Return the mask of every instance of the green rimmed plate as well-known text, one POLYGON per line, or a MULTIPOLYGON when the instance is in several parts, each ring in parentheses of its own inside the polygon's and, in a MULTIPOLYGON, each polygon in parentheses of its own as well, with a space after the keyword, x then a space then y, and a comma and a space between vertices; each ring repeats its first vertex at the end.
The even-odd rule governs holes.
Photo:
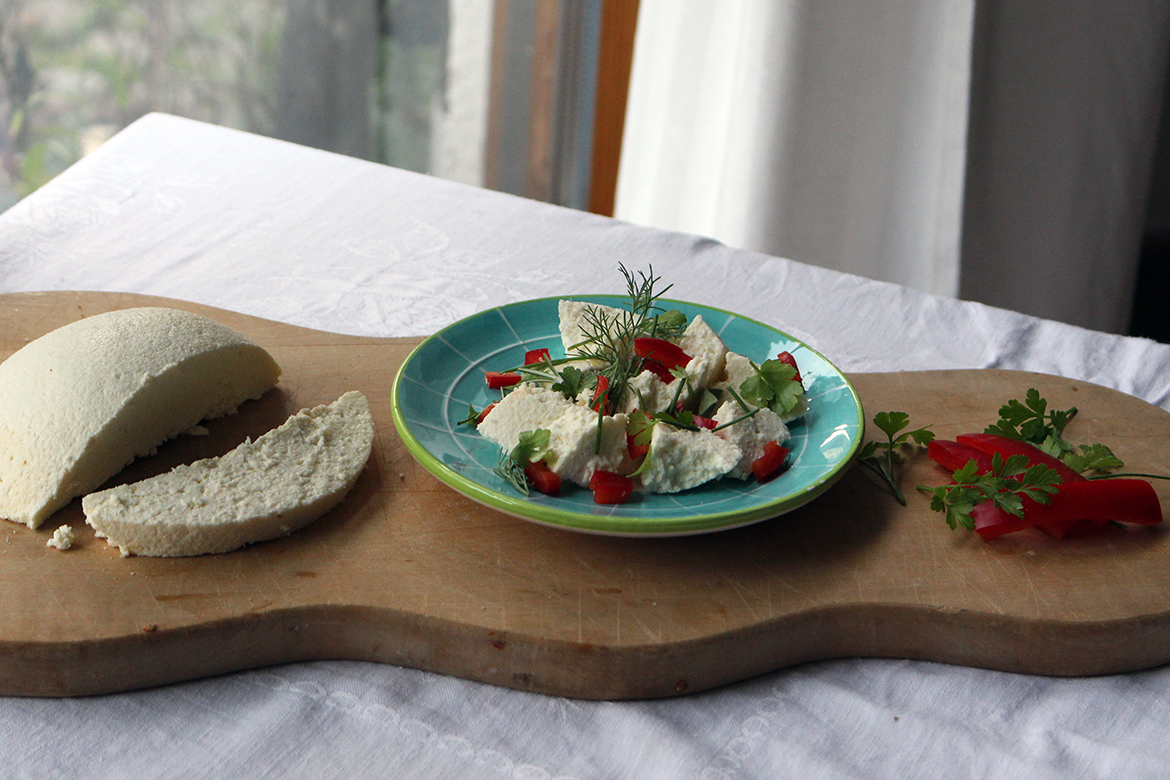
MULTIPOLYGON (((790 512, 826 491, 844 472, 858 450, 864 430, 863 411, 854 387, 836 367, 808 345, 774 328, 727 311, 679 301, 660 300, 658 304, 683 311, 689 319, 700 314, 732 350, 759 362, 787 350, 797 358, 811 407, 805 417, 790 424, 791 468, 766 484, 727 478, 676 494, 635 493, 625 505, 595 505, 591 491, 567 483, 561 496, 553 498, 535 492, 526 498, 495 473, 500 449, 468 427, 457 424, 467 417, 469 403, 479 410, 500 396, 485 386, 484 371, 505 369, 523 362, 526 350, 548 348, 554 357, 562 355, 556 297, 510 304, 465 318, 425 340, 404 361, 393 384, 392 415, 402 440, 419 463, 440 480, 474 501, 526 520, 579 532, 626 536, 675 536, 713 532, 746 525, 790 512)), ((573 298, 622 308, 628 304, 628 297, 602 295, 573 298)))

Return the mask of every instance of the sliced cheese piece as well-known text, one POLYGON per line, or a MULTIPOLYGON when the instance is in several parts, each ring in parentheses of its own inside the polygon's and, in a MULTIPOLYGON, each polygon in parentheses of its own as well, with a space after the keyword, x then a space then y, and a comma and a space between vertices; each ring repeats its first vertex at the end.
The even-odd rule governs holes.
POLYGON ((743 410, 736 401, 730 400, 723 403, 713 417, 718 426, 729 425, 714 433, 738 447, 741 452, 740 460, 735 467, 728 472, 728 476, 745 479, 752 475, 752 464, 764 454, 764 445, 770 441, 782 443, 789 437, 788 430, 781 418, 769 409, 760 409, 752 416, 730 425, 727 424, 744 416, 743 410))
POLYGON ((692 386, 698 391, 709 386, 724 374, 725 366, 728 350, 724 343, 703 319, 701 315, 696 315, 691 321, 679 343, 682 350, 692 358, 685 368, 692 386))
POLYGON ((550 468, 559 475, 587 488, 595 470, 617 471, 628 457, 626 435, 627 415, 602 416, 600 435, 600 450, 598 446, 598 412, 578 406, 570 406, 565 413, 548 426, 550 431, 550 453, 548 460, 550 468))
POLYGON ((161 443, 195 426, 200 420, 230 414, 245 400, 257 398, 277 383, 281 369, 266 351, 237 332, 201 315, 172 309, 151 307, 122 310, 92 316, 59 328, 26 345, 0 365, 0 517, 35 528, 74 497, 95 489, 135 458, 153 452, 161 443))
POLYGON ((223 456, 179 466, 163 475, 84 496, 82 503, 87 523, 125 555, 182 556, 227 552, 249 544, 286 535, 312 522, 339 503, 354 485, 370 455, 375 428, 364 396, 357 392, 348 392, 334 403, 299 412, 277 428, 252 441, 248 441, 223 456))
POLYGON ((654 425, 646 467, 641 476, 642 485, 647 491, 655 493, 673 493, 692 488, 718 478, 729 472, 739 462, 741 455, 739 448, 708 430, 692 431, 674 428, 664 422, 654 425))
MULTIPOLYGON (((629 311, 599 304, 564 299, 558 302, 559 329, 566 356, 571 358, 579 355, 581 350, 592 348, 588 345, 582 346, 598 330, 595 326, 598 320, 610 323, 616 322, 619 318, 627 318, 631 316, 629 311)), ((589 360, 588 364, 599 365, 601 361, 589 360)))
POLYGON ((529 384, 523 384, 518 386, 494 406, 477 428, 478 432, 508 453, 517 446, 521 432, 550 428, 551 423, 574 406, 559 392, 529 384))

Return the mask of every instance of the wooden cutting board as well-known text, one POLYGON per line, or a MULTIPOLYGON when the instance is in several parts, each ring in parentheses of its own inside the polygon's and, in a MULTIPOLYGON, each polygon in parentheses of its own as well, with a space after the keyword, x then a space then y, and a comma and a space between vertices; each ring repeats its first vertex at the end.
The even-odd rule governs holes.
MULTIPOLYGON (((629 539, 588 536, 531 524, 479 506, 438 482, 412 461, 391 423, 390 388, 397 369, 418 339, 374 339, 327 334, 179 301, 124 294, 41 293, 0 295, 0 359, 50 329, 105 310, 161 304, 206 314, 247 334, 269 350, 285 370, 279 388, 231 417, 211 422, 209 436, 180 438, 126 469, 115 481, 138 480, 196 458, 216 455, 279 424, 291 413, 355 389, 367 394, 378 426, 374 453, 353 494, 323 519, 290 537, 222 555, 180 559, 125 558, 92 535, 76 500, 35 531, 0 520, 0 694, 46 696, 108 693, 297 660, 362 659, 419 668, 531 691, 593 699, 660 697, 702 690, 805 661, 854 656, 913 658, 1046 675, 1093 675, 1142 669, 1170 662, 1170 552, 1166 528, 1107 528, 1092 536, 1059 543, 1033 530, 985 543, 969 532, 951 532, 914 485, 943 483, 945 475, 920 455, 902 470, 910 506, 900 507, 867 471, 855 468, 824 496, 793 513, 743 529, 679 539, 629 539), (63 553, 44 544, 63 522, 79 532, 75 548, 63 553)), ((1170 474, 1170 413, 1110 389, 1052 376, 991 369, 852 375, 867 412, 901 409, 945 438, 984 427, 1003 402, 1035 386, 1057 407, 1076 405, 1082 411, 1068 431, 1075 441, 1107 440, 1132 470, 1170 474)), ((1159 482, 1163 511, 1170 505, 1170 483, 1159 482)))

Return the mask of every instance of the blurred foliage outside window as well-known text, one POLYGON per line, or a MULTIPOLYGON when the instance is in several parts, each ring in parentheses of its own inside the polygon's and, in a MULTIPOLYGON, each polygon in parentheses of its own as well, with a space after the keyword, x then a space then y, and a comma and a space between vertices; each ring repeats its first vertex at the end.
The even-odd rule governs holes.
MULTIPOLYGON (((146 112, 161 111, 422 171, 436 167, 431 140, 434 128, 474 138, 475 132, 452 130, 446 97, 449 0, 0 0, 0 211, 27 195, 146 112)), ((477 1, 463 7, 490 9, 490 3, 477 1)), ((469 71, 484 67, 473 58, 469 71)))

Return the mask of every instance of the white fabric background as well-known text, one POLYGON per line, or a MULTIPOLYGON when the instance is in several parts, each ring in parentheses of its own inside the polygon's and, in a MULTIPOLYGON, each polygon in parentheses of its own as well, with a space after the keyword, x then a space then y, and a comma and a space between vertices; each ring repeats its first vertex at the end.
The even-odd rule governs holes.
POLYGON ((639 17, 615 215, 643 225, 711 236, 729 244, 941 294, 963 297, 1113 333, 1127 331, 1170 39, 1170 4, 1167 0, 1034 2, 1000 0, 642 0, 639 17))
MULTIPOLYGON (((121 290, 177 297, 312 327, 364 335, 422 335, 485 307, 527 298, 568 293, 621 291, 617 262, 639 269, 649 264, 676 284, 672 295, 742 312, 805 337, 848 371, 994 366, 1046 371, 1117 387, 1170 410, 1170 347, 1076 328, 745 251, 689 235, 661 232, 176 118, 152 114, 0 218, 0 292, 57 289, 121 290)), ((908 661, 846 659, 803 665, 709 692, 664 701, 590 702, 533 695, 394 666, 353 662, 301 663, 131 693, 78 699, 0 698, 0 777, 358 778, 728 778, 1155 778, 1170 773, 1170 744, 1161 736, 1170 713, 1170 672, 1166 669, 1094 679, 1050 679, 908 661)), ((0 535, 29 532, 14 525, 0 535)))

